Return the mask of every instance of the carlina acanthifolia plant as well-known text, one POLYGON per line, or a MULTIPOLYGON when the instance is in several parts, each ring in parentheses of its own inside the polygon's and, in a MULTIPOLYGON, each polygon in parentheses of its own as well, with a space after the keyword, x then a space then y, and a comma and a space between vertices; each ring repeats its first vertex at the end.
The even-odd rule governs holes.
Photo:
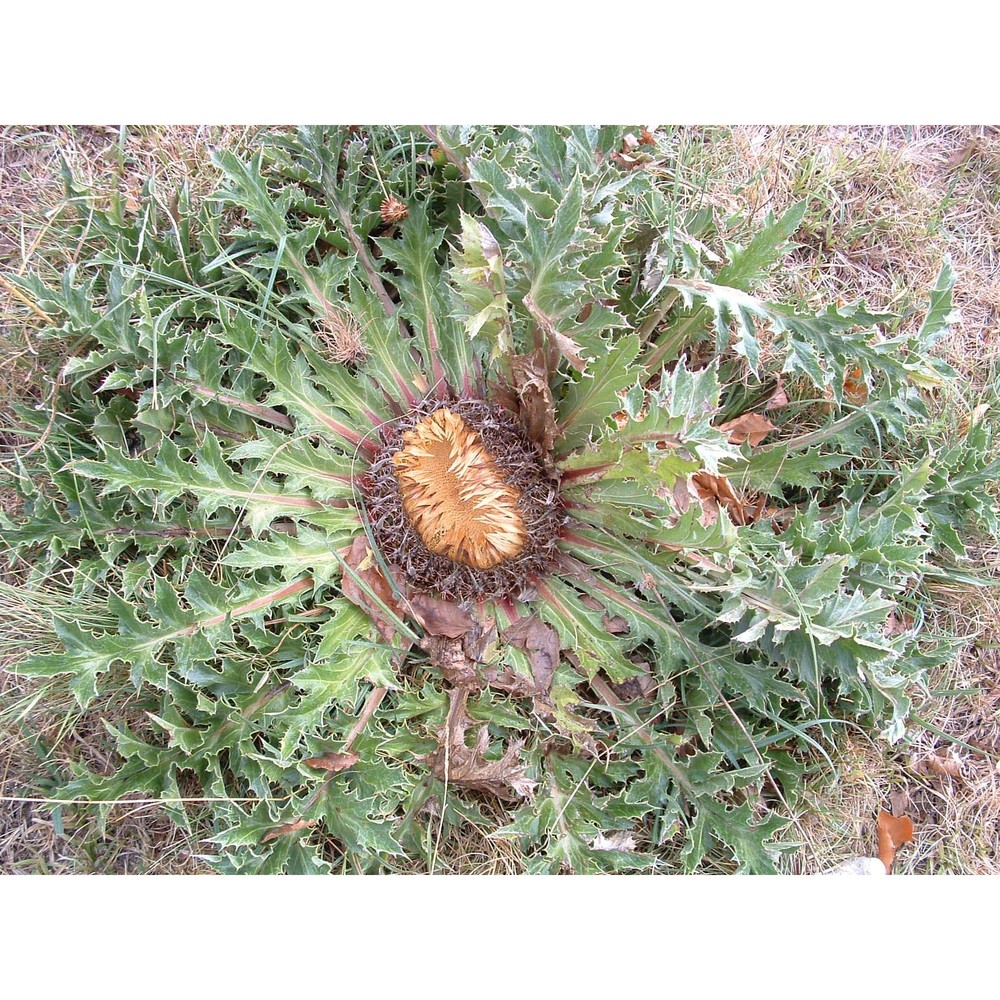
POLYGON ((861 725, 894 741, 904 734, 909 688, 952 647, 924 633, 920 608, 926 578, 953 571, 968 525, 997 526, 982 484, 994 477, 987 428, 974 424, 959 441, 935 438, 925 399, 952 375, 930 348, 953 320, 948 263, 912 331, 856 302, 807 313, 753 293, 793 247, 805 203, 727 242, 734 228, 686 184, 675 131, 585 127, 393 129, 376 127, 270 133, 250 162, 220 151, 218 193, 196 207, 182 189, 166 213, 148 190, 139 210, 97 200, 67 176, 78 259, 57 284, 29 274, 7 278, 76 350, 59 373, 50 405, 21 413, 31 444, 9 466, 25 515, 2 523, 9 556, 29 587, 57 589, 98 616, 54 615, 61 650, 28 655, 17 673, 71 688, 83 716, 103 715, 117 765, 101 774, 80 761, 48 794, 105 811, 122 798, 156 799, 201 841, 198 851, 222 872, 398 871, 432 868, 463 829, 515 846, 527 872, 771 870, 796 843, 794 813, 804 764, 840 725, 861 725))

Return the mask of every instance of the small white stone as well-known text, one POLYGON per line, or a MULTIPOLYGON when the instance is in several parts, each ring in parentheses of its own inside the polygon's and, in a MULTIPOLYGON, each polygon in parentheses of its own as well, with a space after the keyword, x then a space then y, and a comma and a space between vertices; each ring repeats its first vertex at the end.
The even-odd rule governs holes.
POLYGON ((879 858, 855 857, 845 862, 833 869, 822 874, 831 875, 886 875, 885 865, 879 858))

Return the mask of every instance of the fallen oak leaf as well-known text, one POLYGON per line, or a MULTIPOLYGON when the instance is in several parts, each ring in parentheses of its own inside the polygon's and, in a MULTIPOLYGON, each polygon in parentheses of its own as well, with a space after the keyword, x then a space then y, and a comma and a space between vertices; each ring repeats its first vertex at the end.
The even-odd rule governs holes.
POLYGON ((878 855, 885 867, 887 874, 891 874, 896 851, 900 846, 913 840, 914 827, 911 818, 904 816, 895 818, 891 813, 881 810, 878 817, 877 827, 878 847, 878 855))
POLYGON ((439 749, 425 758, 435 776, 446 783, 466 788, 489 792, 501 798, 530 797, 537 783, 527 777, 524 765, 520 761, 520 752, 524 741, 513 741, 499 760, 487 760, 485 756, 489 749, 489 733, 487 723, 482 725, 477 735, 475 747, 466 746, 465 735, 472 721, 466 710, 469 692, 467 688, 449 690, 450 707, 445 725, 437 733, 439 749))
POLYGON ((756 447, 777 427, 768 418, 756 413, 747 413, 720 425, 716 428, 727 435, 729 443, 738 445, 748 442, 751 447, 756 447))
POLYGON ((342 753, 330 752, 317 757, 307 759, 303 762, 310 767, 335 773, 342 771, 356 764, 360 758, 358 754, 352 752, 342 753))
POLYGON ((260 843, 266 843, 273 839, 306 829, 309 829, 317 824, 318 820, 309 820, 299 819, 276 828, 268 833, 261 839, 260 843))

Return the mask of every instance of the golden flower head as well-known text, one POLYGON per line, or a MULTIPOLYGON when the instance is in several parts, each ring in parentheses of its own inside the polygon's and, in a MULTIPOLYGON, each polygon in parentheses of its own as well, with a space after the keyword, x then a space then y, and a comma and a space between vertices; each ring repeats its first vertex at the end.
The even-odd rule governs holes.
POLYGON ((556 480, 545 468, 514 415, 484 400, 466 400, 428 401, 394 426, 383 428, 383 449, 374 460, 366 481, 366 504, 376 542, 388 561, 399 566, 405 579, 417 590, 436 590, 453 597, 499 597, 513 593, 544 569, 553 557, 563 521, 556 480))
POLYGON ((487 569, 515 556, 523 549, 526 538, 524 522, 518 509, 519 493, 504 481, 501 471, 479 436, 458 413, 444 406, 424 418, 403 436, 404 446, 392 456, 400 488, 404 510, 429 550, 463 564, 481 569, 487 569))

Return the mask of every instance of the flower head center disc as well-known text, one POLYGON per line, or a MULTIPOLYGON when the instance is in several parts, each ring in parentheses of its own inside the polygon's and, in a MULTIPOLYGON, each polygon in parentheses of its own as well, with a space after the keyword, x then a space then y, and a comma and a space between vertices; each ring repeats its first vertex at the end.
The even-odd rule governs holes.
POLYGON ((404 510, 429 551, 476 569, 489 569, 522 553, 528 535, 518 505, 520 494, 507 483, 500 468, 478 434, 459 414, 444 406, 425 417, 403 435, 403 446, 392 456, 393 469, 399 485, 404 510))

